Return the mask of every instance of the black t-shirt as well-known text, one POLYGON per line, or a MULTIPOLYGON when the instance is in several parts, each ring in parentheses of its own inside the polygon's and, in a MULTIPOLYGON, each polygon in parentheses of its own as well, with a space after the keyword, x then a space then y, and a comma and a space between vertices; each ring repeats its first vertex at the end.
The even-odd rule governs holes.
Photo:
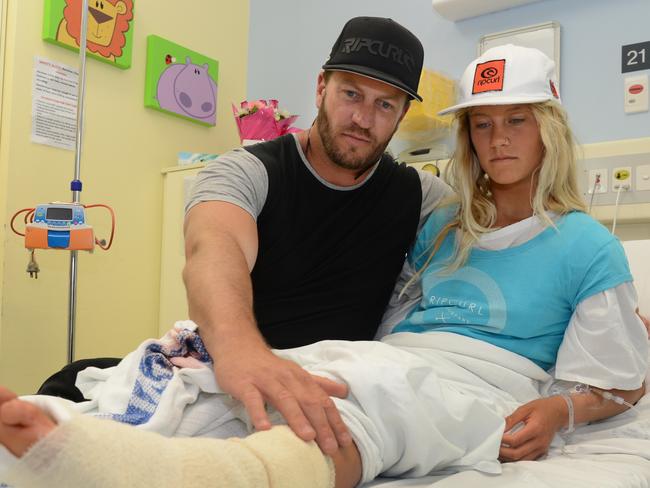
POLYGON ((332 188, 312 174, 299 153, 292 135, 245 148, 263 163, 268 175, 268 195, 258 219, 259 248, 256 264, 251 274, 254 294, 254 309, 260 330, 271 346, 277 348, 295 347, 327 339, 369 340, 373 338, 389 299, 407 251, 415 236, 419 220, 422 200, 422 189, 419 176, 414 169, 395 162, 385 154, 374 172, 363 184, 351 189, 332 188))

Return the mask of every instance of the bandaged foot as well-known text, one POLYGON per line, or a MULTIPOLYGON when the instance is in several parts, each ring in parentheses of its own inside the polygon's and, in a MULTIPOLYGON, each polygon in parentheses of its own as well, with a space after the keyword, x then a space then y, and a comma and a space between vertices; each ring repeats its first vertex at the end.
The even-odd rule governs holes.
MULTIPOLYGON (((112 421, 77 415, 72 420, 59 424, 45 437, 34 443, 8 471, 5 479, 0 481, 19 487, 76 487, 117 488, 139 486, 150 486, 175 488, 204 486, 212 488, 292 488, 296 487, 333 488, 335 479, 333 463, 329 457, 324 456, 314 442, 308 443, 301 440, 286 426, 277 426, 270 430, 254 434, 245 439, 169 438, 112 421)), ((6 437, 2 442, 8 447, 6 437)))
POLYGON ((55 422, 46 414, 36 406, 18 399, 16 395, 0 385, 0 443, 8 449, 15 457, 21 457, 31 446, 51 432, 56 426, 55 422))

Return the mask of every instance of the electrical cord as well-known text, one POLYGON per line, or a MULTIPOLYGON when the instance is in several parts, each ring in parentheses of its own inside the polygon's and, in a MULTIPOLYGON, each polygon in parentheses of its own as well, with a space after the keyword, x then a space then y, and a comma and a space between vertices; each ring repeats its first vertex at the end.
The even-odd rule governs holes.
POLYGON ((103 204, 94 204, 90 205, 84 205, 84 208, 89 209, 91 208, 102 207, 107 209, 111 215, 111 231, 108 243, 109 244, 103 245, 101 240, 95 239, 96 244, 103 250, 108 250, 112 245, 114 237, 116 224, 116 219, 114 211, 110 206, 103 204))
POLYGON ((598 172, 595 176, 594 184, 591 191, 590 204, 589 202, 588 214, 591 214, 591 212, 596 191, 600 189, 600 186, 601 176, 598 172))
POLYGON ((10 226, 13 232, 18 235, 23 237, 26 235, 18 231, 14 226, 14 222, 17 216, 26 211, 24 218, 24 223, 27 224, 29 220, 29 222, 33 222, 33 214, 35 210, 34 208, 25 208, 16 212, 12 217, 10 222, 10 226), (31 219, 30 221, 30 217, 31 215, 31 219))
POLYGON ((614 215, 611 232, 614 236, 615 234, 616 226, 618 213, 620 194, 623 188, 623 184, 620 183, 617 192, 616 200, 615 204, 614 215))

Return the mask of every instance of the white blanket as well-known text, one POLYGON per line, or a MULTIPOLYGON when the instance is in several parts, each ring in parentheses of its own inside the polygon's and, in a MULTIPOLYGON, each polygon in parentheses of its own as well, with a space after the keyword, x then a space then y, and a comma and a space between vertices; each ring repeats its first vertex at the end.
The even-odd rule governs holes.
MULTIPOLYGON (((295 360, 311 372, 347 382, 353 392, 347 400, 335 400, 359 448, 363 462, 363 481, 369 481, 380 475, 418 477, 433 472, 450 472, 474 470, 494 476, 502 471, 497 457, 504 424, 504 417, 521 404, 538 397, 540 388, 551 379, 548 374, 527 359, 486 343, 451 333, 403 334, 387 336, 383 342, 354 342, 328 341, 296 349, 276 352, 280 356, 295 360)), ((139 427, 174 436, 216 436, 243 435, 248 420, 243 409, 218 389, 209 363, 190 361, 187 367, 173 366, 165 387, 154 399, 157 404, 139 427)), ((71 404, 52 398, 46 400, 60 410, 61 405, 93 415, 127 414, 137 392, 139 365, 150 341, 146 342, 112 370, 88 370, 79 376, 78 385, 92 400, 84 404, 71 404)), ((554 441, 552 455, 574 449, 605 453, 650 454, 650 440, 640 444, 629 439, 649 439, 650 427, 647 417, 626 413, 604 423, 579 428, 570 439, 571 446, 565 447, 559 437, 554 441)), ((193 328, 192 322, 182 322, 179 326, 193 328)), ((645 411, 650 405, 643 402, 639 409, 645 411)), ((66 420, 60 412, 54 412, 59 420, 66 420)))
POLYGON ((518 406, 539 396, 539 386, 551 379, 543 370, 525 358, 480 341, 450 333, 434 333, 422 334, 402 333, 385 337, 381 343, 356 343, 352 346, 342 345, 340 353, 345 366, 337 368, 339 376, 348 382, 355 401, 336 401, 353 434, 362 455, 364 482, 379 475, 418 477, 436 471, 454 472, 471 469, 487 473, 499 473, 501 468, 497 458, 504 425, 504 418, 518 406))

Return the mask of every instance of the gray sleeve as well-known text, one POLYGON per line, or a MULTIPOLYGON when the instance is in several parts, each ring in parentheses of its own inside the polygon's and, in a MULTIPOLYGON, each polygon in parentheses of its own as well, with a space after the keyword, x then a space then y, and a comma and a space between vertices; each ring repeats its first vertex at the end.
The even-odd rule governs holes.
MULTIPOLYGON (((411 283, 400 298, 400 295, 405 286, 416 273, 406 259, 381 322, 375 339, 379 339, 390 332, 395 325, 405 318, 408 313, 421 300, 422 294, 420 279, 411 283)), ((422 202, 418 232, 431 213, 441 201, 453 194, 453 189, 442 180, 429 172, 416 169, 420 177, 422 188, 422 202)))
POLYGON ((268 176, 265 167, 257 157, 243 149, 239 148, 227 153, 210 163, 198 173, 185 209, 186 213, 198 203, 208 201, 221 201, 231 203, 240 207, 246 211, 256 220, 264 205, 268 191, 268 176))
POLYGON ((411 310, 421 301, 422 295, 422 286, 420 277, 412 282, 404 291, 401 297, 399 296, 402 291, 408 282, 417 274, 406 259, 387 307, 380 323, 380 325, 375 336, 375 340, 379 340, 386 335, 390 334, 393 328, 406 317, 411 310))
POLYGON ((416 169, 420 177, 422 188, 422 202, 418 232, 431 213, 443 199, 450 196, 454 193, 450 186, 438 177, 427 171, 416 169))

